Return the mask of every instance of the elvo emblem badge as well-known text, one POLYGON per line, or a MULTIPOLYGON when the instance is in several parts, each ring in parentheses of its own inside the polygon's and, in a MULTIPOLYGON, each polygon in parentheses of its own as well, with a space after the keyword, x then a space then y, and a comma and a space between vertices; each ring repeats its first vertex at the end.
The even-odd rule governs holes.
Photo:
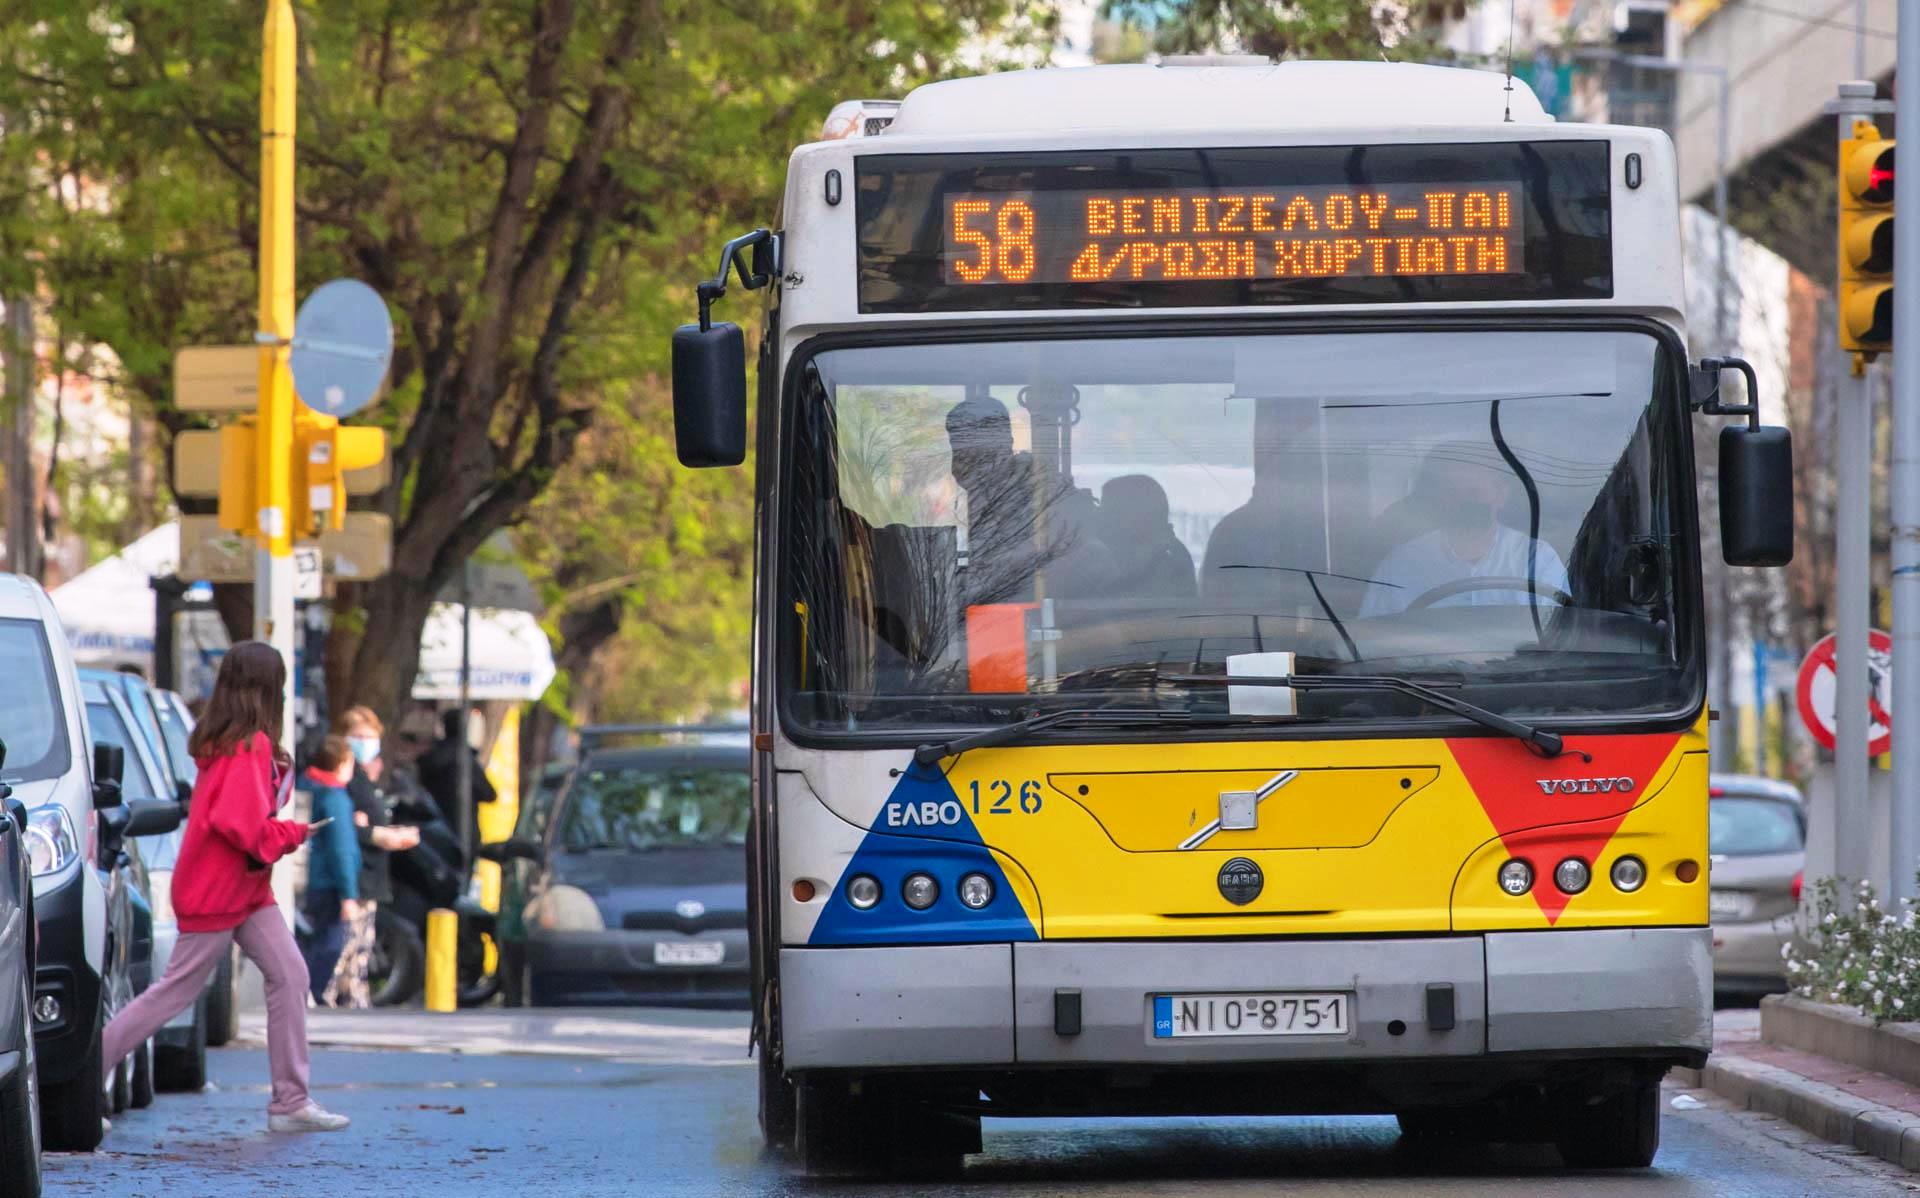
POLYGON ((1217 881, 1222 896, 1235 905, 1244 906, 1259 896, 1264 888, 1264 876, 1256 862, 1244 857, 1236 857, 1227 861, 1220 869, 1217 881))

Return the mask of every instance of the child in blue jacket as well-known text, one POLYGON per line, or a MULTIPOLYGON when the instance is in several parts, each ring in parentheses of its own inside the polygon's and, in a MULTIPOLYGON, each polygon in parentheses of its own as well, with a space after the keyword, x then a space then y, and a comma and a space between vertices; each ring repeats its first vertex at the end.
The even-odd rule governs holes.
POLYGON ((312 829, 308 843, 308 874, 305 907, 312 932, 305 954, 312 994, 319 1004, 344 947, 346 931, 359 909, 358 884, 361 864, 354 819, 354 806, 346 788, 352 777, 353 757, 346 739, 329 735, 314 753, 298 785, 311 796, 312 829))

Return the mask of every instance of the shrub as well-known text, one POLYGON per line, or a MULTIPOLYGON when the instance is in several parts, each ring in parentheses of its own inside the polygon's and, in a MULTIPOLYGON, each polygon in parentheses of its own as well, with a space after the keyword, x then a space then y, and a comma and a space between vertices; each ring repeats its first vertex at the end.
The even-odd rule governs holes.
POLYGON ((1793 992, 1809 999, 1854 1007, 1877 1021, 1920 1019, 1920 925, 1911 899, 1898 916, 1882 908, 1870 882, 1859 882, 1848 896, 1837 881, 1827 877, 1814 885, 1814 910, 1807 936, 1783 946, 1782 953, 1793 992))

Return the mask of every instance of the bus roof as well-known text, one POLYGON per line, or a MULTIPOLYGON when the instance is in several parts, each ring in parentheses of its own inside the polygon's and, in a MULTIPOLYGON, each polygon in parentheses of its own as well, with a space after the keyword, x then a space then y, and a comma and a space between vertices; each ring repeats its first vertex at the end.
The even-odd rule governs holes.
POLYGON ((917 88, 907 96, 885 135, 986 135, 1024 132, 1119 131, 1142 134, 1200 128, 1233 131, 1299 128, 1494 125, 1506 123, 1510 96, 1512 124, 1552 124, 1527 84, 1496 72, 1400 63, 1292 61, 1274 65, 1196 66, 1119 65, 1006 72, 939 82, 917 88))

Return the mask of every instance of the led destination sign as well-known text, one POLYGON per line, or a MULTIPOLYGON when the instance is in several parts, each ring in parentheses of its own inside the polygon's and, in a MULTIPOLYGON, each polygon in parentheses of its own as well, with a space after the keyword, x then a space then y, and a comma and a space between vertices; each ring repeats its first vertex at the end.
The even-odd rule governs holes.
POLYGON ((1267 189, 1053 192, 1006 196, 970 193, 946 197, 944 280, 950 284, 1144 282, 1509 274, 1524 272, 1524 247, 1517 224, 1522 189, 1515 182, 1472 186, 1419 186, 1360 189, 1338 186, 1267 189))
POLYGON ((938 154, 864 155, 855 160, 860 309, 868 313, 1611 298, 1613 291, 1609 147, 1605 141, 1555 141, 938 154))

